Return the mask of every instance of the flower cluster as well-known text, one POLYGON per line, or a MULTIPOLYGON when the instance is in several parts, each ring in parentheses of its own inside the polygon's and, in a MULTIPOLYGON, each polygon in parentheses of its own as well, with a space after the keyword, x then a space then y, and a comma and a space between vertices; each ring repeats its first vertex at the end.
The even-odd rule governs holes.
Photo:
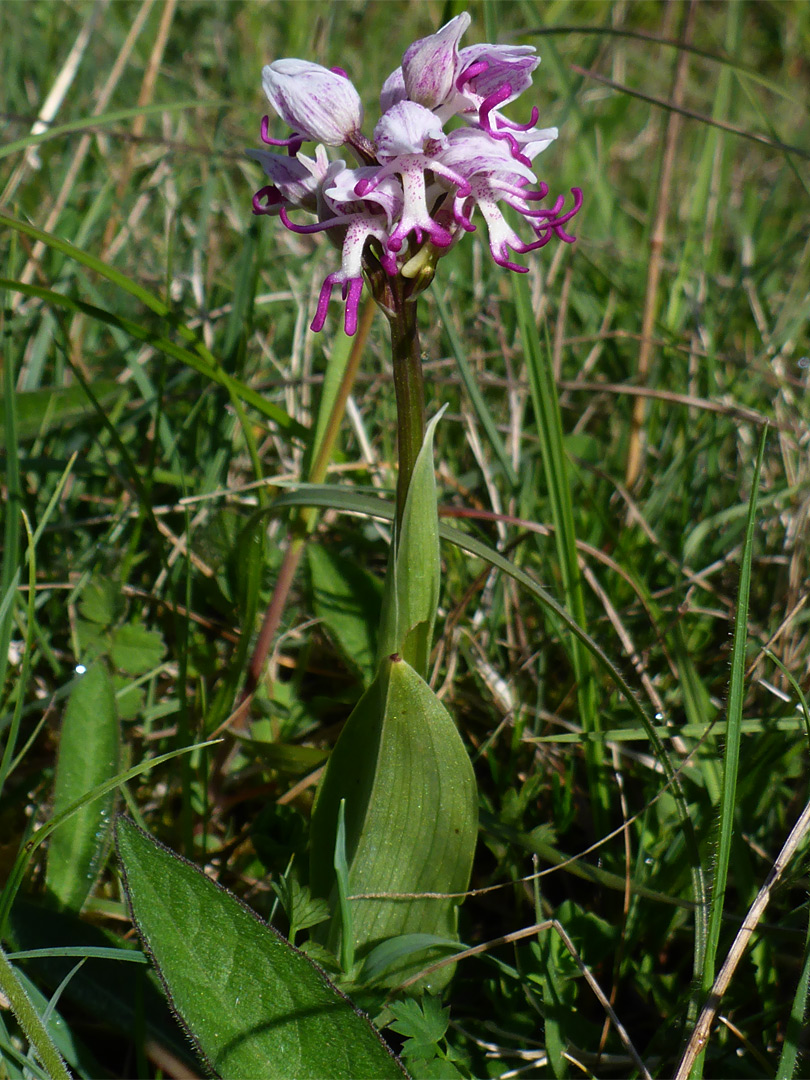
POLYGON ((532 172, 532 162, 557 136, 557 128, 537 128, 537 107, 526 124, 514 123, 500 111, 531 86, 533 71, 540 62, 533 47, 483 44, 459 48, 459 41, 472 20, 463 12, 435 34, 411 44, 400 65, 385 81, 380 96, 382 115, 370 140, 362 134, 363 110, 359 95, 343 70, 296 59, 279 60, 263 68, 263 87, 273 109, 293 131, 286 139, 271 138, 267 116, 261 125, 263 143, 286 148, 286 153, 257 149, 247 153, 261 164, 271 182, 253 195, 253 213, 279 216, 286 228, 298 233, 325 231, 342 253, 340 269, 325 278, 312 328, 322 329, 333 287, 340 284, 346 305, 345 331, 354 334, 364 274, 380 302, 385 292, 385 279, 400 276, 424 287, 431 279, 437 258, 447 253, 463 233, 476 230, 471 218, 477 207, 487 226, 491 253, 496 264, 520 272, 527 270, 509 257, 543 247, 554 236, 565 242, 574 242, 564 228, 583 203, 580 189, 572 189, 573 207, 565 211, 563 195, 552 206, 540 207, 549 190, 532 172), (503 216, 502 204, 513 208, 525 219, 533 238, 524 241, 503 216), (357 162, 356 168, 328 157, 324 146, 348 148, 357 162), (304 225, 292 220, 288 211, 300 209, 314 213, 318 221, 304 225), (317 142, 313 158, 300 152, 304 142, 317 142), (462 124, 447 132, 445 126, 455 116, 462 124))

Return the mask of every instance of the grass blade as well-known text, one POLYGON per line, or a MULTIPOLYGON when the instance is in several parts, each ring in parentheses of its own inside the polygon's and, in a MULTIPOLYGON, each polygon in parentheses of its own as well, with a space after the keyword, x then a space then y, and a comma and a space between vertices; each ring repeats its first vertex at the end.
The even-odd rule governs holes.
MULTIPOLYGON (((566 605, 572 617, 585 630, 586 614, 577 554, 572 495, 568 474, 568 461, 563 442, 562 422, 549 349, 541 347, 535 324, 528 284, 522 275, 514 275, 513 286, 543 463, 566 605)), ((590 661, 580 642, 575 638, 570 644, 577 689, 577 700, 584 730, 589 733, 600 732, 601 724, 596 701, 596 691, 590 661)), ((601 744, 588 742, 584 748, 597 833, 607 831, 610 798, 603 771, 604 755, 601 744)))
POLYGON ((809 924, 805 941, 803 966, 793 1000, 785 1034, 784 1043, 777 1070, 775 1080, 792 1080, 795 1074, 798 1059, 804 1039, 802 1034, 806 1032, 805 1017, 810 989, 810 926, 809 924))
MULTIPOLYGON (((6 497, 3 509, 4 519, 4 535, 2 567, 0 574, 0 657, 0 691, 4 685, 13 623, 19 573, 20 510, 22 505, 21 499, 15 380, 16 367, 9 339, 3 365, 3 402, 6 473, 6 497)), ((0 303, 0 332, 4 337, 5 323, 5 307, 0 303)), ((0 291, 0 300, 4 299, 4 293, 0 291)))
POLYGON ((0 159, 9 156, 33 146, 72 134, 88 131, 111 124, 143 116, 195 109, 224 108, 232 109, 233 104, 232 100, 189 100, 178 102, 146 105, 116 110, 90 117, 84 117, 51 127, 43 133, 26 136, 8 143, 0 148, 0 159))
POLYGON ((139 324, 96 306, 51 290, 0 277, 0 287, 36 297, 65 310, 84 314, 108 325, 121 329, 134 339, 145 342, 169 357, 178 360, 238 397, 291 435, 308 437, 307 429, 291 417, 282 409, 239 380, 229 375, 217 365, 213 357, 208 360, 168 339, 152 332, 139 324))
POLYGON ((36 1053, 52 1080, 70 1080, 70 1076, 59 1052, 55 1046, 46 1027, 17 976, 2 947, 0 947, 0 988, 36 1053))
MULTIPOLYGON (((758 491, 767 434, 767 427, 762 433, 752 479, 740 573, 732 652, 723 771, 723 784, 720 808, 719 839, 711 901, 711 905, 701 984, 704 993, 708 993, 714 983, 716 958, 718 948, 734 828, 736 785, 739 766, 742 716, 744 703, 747 627, 758 491)), ((705 1049, 698 1058, 690 1075, 696 1080, 702 1076, 705 1049)))
POLYGON ((0 937, 4 937, 10 910, 19 889, 25 871, 35 851, 61 824, 83 808, 121 785, 161 764, 194 750, 217 745, 222 740, 212 739, 181 748, 144 761, 97 786, 76 800, 48 821, 32 836, 24 842, 0 895, 0 937))

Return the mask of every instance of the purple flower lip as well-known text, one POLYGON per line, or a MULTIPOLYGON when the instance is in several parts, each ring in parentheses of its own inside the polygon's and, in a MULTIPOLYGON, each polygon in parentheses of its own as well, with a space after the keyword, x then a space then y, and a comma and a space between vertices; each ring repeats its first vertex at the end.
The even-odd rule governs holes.
POLYGON ((287 152, 248 151, 261 164, 271 181, 253 195, 253 214, 277 216, 285 227, 298 234, 325 233, 341 252, 341 266, 324 279, 311 329, 318 332, 324 326, 334 286, 339 285, 345 305, 345 333, 355 333, 364 279, 370 282, 377 298, 384 294, 386 278, 420 279, 408 289, 423 289, 438 258, 450 251, 465 233, 477 231, 472 218, 477 210, 486 224, 490 250, 495 264, 520 273, 528 271, 511 258, 544 247, 554 237, 567 244, 575 241, 565 226, 582 209, 582 189, 572 187, 573 205, 566 211, 562 194, 551 206, 541 207, 550 190, 533 172, 535 159, 557 136, 556 128, 538 128, 539 110, 534 106, 526 123, 506 117, 501 110, 529 88, 539 60, 533 47, 487 44, 458 48, 471 19, 462 12, 434 34, 414 42, 405 52, 401 65, 385 80, 380 97, 382 115, 370 141, 362 133, 363 105, 345 70, 296 59, 278 60, 262 69, 263 85, 272 108, 292 131, 285 138, 272 137, 268 116, 261 123, 262 143, 287 152), (346 147, 360 166, 352 169, 342 159, 330 162, 323 146, 346 147), (524 240, 503 215, 504 205, 519 214, 532 239, 524 240), (290 211, 305 210, 316 217, 309 224, 293 221, 290 211), (300 153, 304 142, 318 142, 314 159, 300 153), (445 123, 455 116, 463 125, 447 133, 445 123))

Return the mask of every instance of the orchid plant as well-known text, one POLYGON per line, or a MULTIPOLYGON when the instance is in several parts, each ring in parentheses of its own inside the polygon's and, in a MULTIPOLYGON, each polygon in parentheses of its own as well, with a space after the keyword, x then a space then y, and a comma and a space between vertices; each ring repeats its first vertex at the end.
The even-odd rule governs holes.
MULTIPOLYGON (((557 137, 557 128, 539 128, 536 106, 525 124, 509 119, 502 110, 528 89, 539 60, 532 46, 486 44, 458 47, 472 19, 463 12, 432 35, 412 43, 381 89, 381 115, 369 140, 362 130, 364 115, 360 97, 344 70, 295 59, 278 60, 263 69, 263 88, 274 111, 292 131, 276 139, 267 116, 261 121, 262 142, 287 151, 249 150, 271 181, 253 196, 254 214, 277 216, 285 227, 297 233, 324 232, 341 252, 341 267, 324 278, 311 330, 323 329, 334 285, 342 287, 346 335, 355 334, 364 282, 390 322, 398 419, 399 465, 396 522, 379 636, 379 676, 350 718, 332 755, 313 815, 311 881, 316 892, 328 899, 334 913, 327 941, 349 962, 395 936, 431 933, 455 939, 457 898, 468 885, 475 842, 475 788, 470 766, 454 724, 425 682, 439 591, 439 561, 436 495, 432 472, 433 425, 426 429, 422 369, 415 300, 431 282, 438 260, 475 227, 476 209, 486 223, 491 254, 498 266, 526 273, 512 258, 545 246, 553 238, 574 242, 565 227, 583 203, 580 189, 572 189, 573 205, 566 211, 564 196, 543 207, 550 188, 533 172, 533 162, 557 137), (378 896, 347 905, 333 863, 341 804, 346 808, 347 889, 378 896), (435 821, 446 833, 442 856, 425 873, 428 840, 435 843, 435 821), (507 206, 522 216, 529 239, 523 239, 503 214, 507 206), (357 163, 329 159, 326 147, 345 148, 357 163), (408 826, 397 823, 397 808, 416 804, 408 826), (433 901, 405 899, 421 892, 447 895, 433 901), (311 224, 297 220, 298 210, 316 216, 311 224), (317 143, 312 157, 301 152, 306 142, 317 143), (377 857, 381 845, 397 854, 377 857)), ((405 970, 393 965, 387 978, 392 984, 421 969, 436 951, 420 950, 405 970)))
MULTIPOLYGON (((454 722, 426 681, 440 591, 439 529, 432 446, 439 415, 426 423, 416 298, 431 284, 437 264, 467 233, 476 232, 476 210, 486 225, 491 256, 500 267, 525 274, 514 258, 543 247, 554 238, 572 244, 568 224, 583 204, 578 187, 568 209, 564 195, 545 206, 550 187, 535 176, 534 161, 557 138, 557 128, 539 128, 537 107, 522 124, 502 111, 530 88, 539 59, 531 46, 486 44, 459 47, 472 19, 463 12, 436 33, 413 43, 381 88, 381 114, 370 140, 363 132, 362 99, 344 71, 299 59, 279 59, 262 70, 263 91, 289 133, 272 136, 269 116, 260 123, 264 148, 247 151, 270 179, 253 197, 254 214, 275 216, 293 233, 324 233, 340 252, 340 267, 324 279, 311 329, 322 331, 335 285, 341 288, 346 335, 355 335, 364 285, 390 323, 398 425, 398 470, 394 529, 380 617, 376 676, 352 712, 329 758, 312 815, 306 921, 298 917, 303 887, 295 880, 278 891, 294 927, 312 927, 307 953, 335 971, 342 986, 439 992, 453 974, 452 954, 458 950, 457 908, 469 886, 477 833, 477 791, 471 762, 454 722), (523 236, 508 222, 508 210, 522 218, 523 236), (328 149, 342 148, 354 159, 330 158, 328 149)), ((131 824, 119 824, 118 839, 134 921, 163 976, 177 1012, 216 1073, 235 1074, 229 1054, 255 1052, 244 1067, 278 1054, 278 1075, 305 1075, 288 1060, 290 1040, 305 1058, 314 1044, 329 1045, 318 1011, 344 1007, 314 991, 307 960, 278 951, 275 939, 265 958, 276 989, 260 998, 271 1014, 263 1024, 259 1004, 251 1015, 201 1012, 200 998, 168 973, 175 961, 160 950, 166 933, 147 920, 155 917, 146 900, 155 882, 173 874, 180 894, 221 921, 224 901, 183 866, 181 875, 131 824), (310 1019, 304 1024, 294 1005, 309 1006, 310 1019)), ((401 1075, 400 1066, 380 1056, 379 1044, 346 1012, 341 1038, 357 1044, 359 1057, 348 1056, 344 1071, 329 1057, 329 1075, 401 1075)), ((259 948, 259 931, 240 916, 246 951, 259 948)), ((325 1067, 316 1053, 307 1076, 325 1067)))

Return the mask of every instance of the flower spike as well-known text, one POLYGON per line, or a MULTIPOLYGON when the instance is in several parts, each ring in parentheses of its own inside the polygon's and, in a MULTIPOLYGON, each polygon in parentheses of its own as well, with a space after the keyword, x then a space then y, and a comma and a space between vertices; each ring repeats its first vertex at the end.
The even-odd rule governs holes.
POLYGON ((295 59, 278 60, 262 69, 263 87, 274 110, 292 131, 287 137, 273 138, 267 116, 261 121, 261 142, 287 152, 248 151, 262 166, 270 181, 253 195, 253 214, 279 217, 284 227, 298 234, 324 233, 341 253, 340 268, 325 277, 311 329, 323 329, 335 284, 341 286, 346 334, 355 333, 364 279, 377 299, 384 307, 397 277, 406 297, 415 297, 431 279, 438 259, 452 249, 465 233, 477 231, 472 219, 478 210, 486 225, 491 254, 497 265, 522 274, 528 270, 512 258, 544 247, 555 237, 565 244, 575 241, 565 227, 582 207, 582 189, 572 188, 573 206, 566 211, 563 195, 550 206, 541 206, 550 189, 534 172, 536 157, 557 138, 557 128, 537 128, 540 116, 536 105, 525 123, 509 118, 501 111, 529 88, 539 61, 533 46, 486 44, 459 47, 471 17, 463 12, 434 33, 413 43, 384 84, 379 98, 382 112, 370 141, 361 131, 363 112, 360 98, 344 70, 295 59), (352 169, 344 160, 329 160, 324 146, 345 147, 358 165, 352 169), (523 239, 504 216, 504 205, 519 214, 531 239, 523 239), (314 221, 300 224, 290 216, 295 209, 314 214, 314 221), (300 152, 305 141, 317 142, 314 158, 300 152), (463 125, 448 131, 444 125, 455 116, 463 125))

